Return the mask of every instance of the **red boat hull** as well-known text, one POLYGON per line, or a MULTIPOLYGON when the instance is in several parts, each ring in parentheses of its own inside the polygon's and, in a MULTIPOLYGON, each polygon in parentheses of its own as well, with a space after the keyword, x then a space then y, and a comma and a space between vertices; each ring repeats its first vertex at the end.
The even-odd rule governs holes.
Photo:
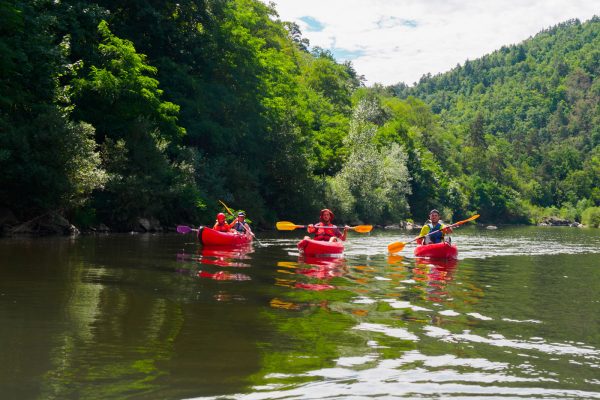
POLYGON ((238 234, 226 232, 220 232, 208 227, 201 227, 198 231, 198 238, 203 245, 208 246, 237 246, 247 244, 252 241, 252 237, 249 235, 238 234))
POLYGON ((429 258, 442 259, 457 259, 458 253, 457 247, 446 242, 441 243, 431 244, 417 246, 414 251, 414 255, 417 257, 429 258))
POLYGON ((307 255, 314 255, 337 254, 341 254, 344 250, 344 246, 343 242, 339 242, 319 241, 311 239, 302 239, 298 244, 298 249, 302 252, 307 255))

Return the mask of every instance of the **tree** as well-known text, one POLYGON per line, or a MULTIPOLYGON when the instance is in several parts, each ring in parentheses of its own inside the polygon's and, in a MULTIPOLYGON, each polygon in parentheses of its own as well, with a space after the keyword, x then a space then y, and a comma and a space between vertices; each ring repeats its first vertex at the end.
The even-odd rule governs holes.
POLYGON ((68 211, 82 204, 93 189, 102 187, 105 180, 104 171, 99 167, 100 161, 93 137, 94 129, 88 124, 69 121, 72 106, 70 87, 61 83, 61 77, 73 75, 76 67, 67 62, 69 47, 68 37, 60 38, 54 35, 53 14, 56 10, 53 3, 12 1, 2 3, 0 30, 0 46, 3 56, 0 84, 2 94, 0 98, 0 169, 0 205, 12 209, 19 217, 28 218, 52 210, 68 211))

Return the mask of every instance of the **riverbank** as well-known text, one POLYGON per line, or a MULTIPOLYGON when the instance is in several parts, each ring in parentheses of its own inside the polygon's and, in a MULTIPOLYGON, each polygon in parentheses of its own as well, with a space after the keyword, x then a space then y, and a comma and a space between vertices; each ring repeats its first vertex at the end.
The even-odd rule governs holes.
MULTIPOLYGON (((110 233, 122 233, 127 232, 144 233, 175 232, 175 226, 164 226, 156 218, 139 218, 125 229, 116 229, 101 223, 83 228, 75 225, 58 212, 50 212, 26 221, 19 221, 9 209, 0 209, 0 236, 16 236, 20 235, 37 236, 67 236, 83 234, 110 233)), ((537 226, 566 226, 582 228, 587 227, 579 222, 552 216, 543 218, 537 226)), ((420 230, 423 226, 410 221, 402 221, 396 224, 382 225, 375 225, 377 229, 392 230, 420 230)), ((490 229, 496 229, 498 225, 478 223, 478 226, 490 229)))

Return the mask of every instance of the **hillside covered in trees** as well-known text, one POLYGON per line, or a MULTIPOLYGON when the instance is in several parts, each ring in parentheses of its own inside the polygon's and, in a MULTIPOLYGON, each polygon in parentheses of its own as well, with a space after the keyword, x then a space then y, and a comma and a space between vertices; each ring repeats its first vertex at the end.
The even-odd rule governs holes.
POLYGON ((276 219, 312 220, 322 207, 333 208, 341 222, 389 223, 412 218, 421 221, 429 208, 440 208, 447 219, 457 219, 477 211, 489 222, 537 222, 544 214, 592 220, 600 203, 600 132, 599 115, 600 21, 568 21, 516 46, 511 46, 437 76, 424 76, 417 86, 366 87, 350 63, 338 63, 328 51, 311 47, 296 25, 280 20, 274 7, 255 0, 154 2, 7 0, 0 5, 0 210, 21 222, 55 211, 82 227, 105 224, 115 230, 135 229, 140 218, 150 218, 165 226, 180 223, 208 224, 222 201, 235 208, 246 210, 257 225, 270 226, 276 219))
POLYGON ((593 225, 600 223, 597 207, 600 202, 600 19, 596 17, 585 23, 575 20, 568 21, 546 30, 517 45, 503 48, 478 60, 469 61, 447 73, 436 76, 424 76, 415 87, 397 85, 391 89, 401 98, 413 96, 423 100, 439 118, 442 127, 457 139, 457 151, 440 156, 439 160, 447 170, 460 166, 452 175, 469 177, 462 182, 482 193, 480 206, 493 210, 496 217, 512 220, 537 220, 544 215, 557 215, 578 221, 582 218, 593 225))

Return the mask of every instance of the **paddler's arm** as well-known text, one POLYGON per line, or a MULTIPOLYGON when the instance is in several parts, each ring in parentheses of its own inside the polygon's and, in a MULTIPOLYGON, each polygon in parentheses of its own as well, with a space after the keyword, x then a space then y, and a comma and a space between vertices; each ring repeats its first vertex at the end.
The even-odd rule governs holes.
MULTIPOLYGON (((421 230, 419 236, 423 236, 427 235, 428 232, 429 234, 429 227, 428 225, 424 225, 421 230)), ((419 245, 423 243, 424 239, 424 237, 422 237, 416 240, 416 241, 419 245)))
POLYGON ((444 234, 451 234, 453 232, 452 227, 444 225, 443 224, 441 229, 444 234))
POLYGON ((343 233, 341 236, 341 238, 344 242, 346 240, 348 228, 348 226, 347 224, 344 228, 343 233))

